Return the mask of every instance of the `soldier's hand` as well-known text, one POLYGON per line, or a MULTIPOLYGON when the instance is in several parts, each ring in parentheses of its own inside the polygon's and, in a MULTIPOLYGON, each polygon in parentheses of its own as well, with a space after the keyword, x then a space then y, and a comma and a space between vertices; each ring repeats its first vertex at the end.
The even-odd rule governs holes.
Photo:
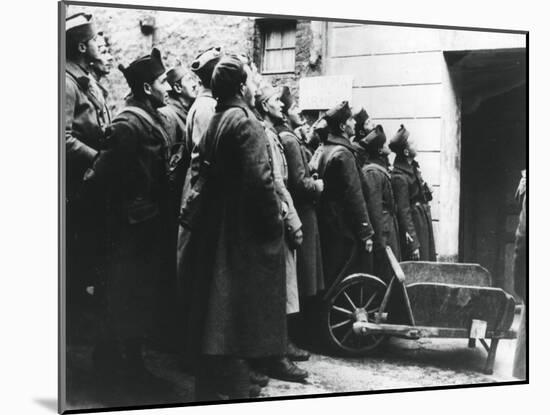
POLYGON ((411 259, 414 261, 418 261, 420 259, 420 255, 419 250, 418 248, 414 250, 411 255, 411 259))
POLYGON ((371 239, 367 239, 365 242, 365 248, 366 252, 372 252, 373 248, 373 240, 371 239))
POLYGON ((316 187, 317 193, 322 193, 324 189, 324 182, 322 179, 318 179, 314 181, 315 187, 316 187))
POLYGON ((281 206, 281 214, 284 219, 287 215, 289 210, 289 208, 288 204, 284 201, 282 201, 281 206))
POLYGON ((303 241, 303 233, 301 229, 298 229, 293 235, 293 242, 294 248, 295 248, 301 245, 303 241))

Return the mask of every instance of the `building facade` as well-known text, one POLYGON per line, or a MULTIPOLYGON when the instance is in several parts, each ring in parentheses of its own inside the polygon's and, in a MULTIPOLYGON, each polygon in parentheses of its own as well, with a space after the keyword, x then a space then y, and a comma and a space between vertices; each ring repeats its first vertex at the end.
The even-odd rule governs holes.
MULTIPOLYGON (((326 76, 351 78, 349 95, 354 106, 363 106, 377 123, 381 123, 389 137, 404 123, 418 143, 418 158, 424 176, 434 189, 432 210, 438 260, 480 263, 491 271, 495 284, 512 291, 511 263, 513 250, 513 238, 519 207, 513 197, 522 170, 527 167, 526 34, 303 20, 259 18, 240 16, 70 6, 68 13, 84 11, 94 14, 100 27, 108 36, 112 54, 122 63, 126 64, 156 46, 162 51, 167 68, 180 63, 188 67, 199 51, 218 44, 228 52, 249 55, 265 78, 277 85, 289 85, 294 93, 305 102, 304 91, 300 91, 300 78, 319 77, 321 87, 326 76), (144 22, 155 27, 151 32, 143 30, 144 22)), ((127 90, 121 74, 115 69, 107 80, 114 112, 120 107, 127 90)), ((314 119, 321 108, 303 108, 314 119)))

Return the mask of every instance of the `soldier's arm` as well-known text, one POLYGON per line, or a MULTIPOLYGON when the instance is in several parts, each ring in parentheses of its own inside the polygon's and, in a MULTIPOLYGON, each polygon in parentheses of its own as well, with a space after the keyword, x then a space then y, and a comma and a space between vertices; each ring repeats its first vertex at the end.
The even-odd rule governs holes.
POLYGON ((337 166, 340 176, 340 181, 342 184, 343 198, 343 202, 346 213, 349 217, 353 225, 354 230, 361 240, 371 239, 374 234, 374 231, 371 225, 363 193, 361 182, 354 155, 348 151, 343 151, 336 155, 333 160, 337 162, 337 166))
POLYGON ((91 165, 92 162, 97 153, 97 151, 82 142, 73 135, 73 124, 77 100, 78 88, 74 83, 67 79, 66 84, 65 120, 65 129, 66 151, 66 155, 67 159, 85 164, 86 162, 91 165))
POLYGON ((408 185, 406 179, 397 175, 393 175, 391 179, 396 205, 396 210, 399 226, 402 232, 407 232, 414 241, 409 241, 408 246, 411 251, 413 251, 419 248, 419 244, 416 233, 412 217, 408 185))
POLYGON ((282 133, 281 136, 285 155, 288 167, 288 188, 297 199, 306 200, 315 200, 319 194, 313 178, 306 176, 306 168, 303 162, 300 146, 295 137, 291 136, 290 133, 282 133))
POLYGON ((365 198, 372 225, 374 229, 376 242, 382 247, 386 246, 383 237, 383 228, 384 224, 383 209, 383 200, 382 196, 383 192, 383 182, 380 177, 376 172, 363 169, 363 173, 365 180, 365 198))
POLYGON ((262 125, 251 117, 242 117, 238 121, 235 129, 239 162, 243 169, 243 175, 246 200, 245 205, 250 207, 250 212, 259 219, 259 223, 271 234, 280 234, 282 230, 281 206, 276 192, 272 169, 269 160, 266 134, 262 125))
POLYGON ((85 180, 89 186, 106 191, 111 188, 117 188, 123 181, 123 177, 129 170, 129 162, 134 159, 137 149, 136 131, 126 122, 115 122, 107 128, 106 133, 105 148, 101 150, 95 159, 92 168, 87 172, 85 180))
MULTIPOLYGON (((295 207, 292 197, 285 184, 281 171, 280 163, 276 163, 277 156, 284 157, 284 154, 275 154, 275 152, 281 152, 274 142, 268 141, 268 148, 271 153, 271 158, 273 161, 273 176, 275 184, 275 189, 281 200, 285 202, 288 208, 288 210, 284 218, 285 228, 291 235, 301 229, 302 225, 295 207)), ((277 138, 273 136, 273 140, 277 140, 277 138)))

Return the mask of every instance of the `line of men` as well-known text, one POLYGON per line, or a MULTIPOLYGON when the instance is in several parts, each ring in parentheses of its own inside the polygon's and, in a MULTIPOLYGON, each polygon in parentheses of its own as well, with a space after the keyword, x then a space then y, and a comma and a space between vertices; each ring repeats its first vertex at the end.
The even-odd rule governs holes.
POLYGON ((218 47, 200 53, 189 69, 201 80, 198 95, 186 80, 186 71, 180 66, 166 72, 158 49, 126 66, 119 65, 131 91, 121 112, 112 119, 105 102, 108 97, 98 80, 108 72, 91 15, 80 13, 66 20, 66 176, 68 320, 71 325, 71 297, 78 304, 83 285, 94 285, 94 296, 100 299, 100 327, 93 354, 96 370, 125 379, 149 376, 143 357, 143 344, 152 329, 182 355, 182 367, 196 376, 196 400, 255 397, 271 377, 301 383, 309 374, 293 362, 309 359, 309 353, 296 346, 288 332, 294 321, 310 309, 317 296, 344 276, 356 271, 369 272, 386 280, 392 277, 384 248, 389 245, 398 259, 436 260, 430 210, 431 191, 423 180, 416 159, 416 145, 403 125, 388 144, 382 126, 373 124, 364 108, 354 114, 346 101, 329 110, 310 128, 306 123, 288 87, 279 90, 262 80, 251 61, 242 56, 226 54, 218 47), (180 206, 198 199, 201 207, 188 222, 180 217, 180 206), (396 155, 392 171, 388 159, 391 149, 396 155))

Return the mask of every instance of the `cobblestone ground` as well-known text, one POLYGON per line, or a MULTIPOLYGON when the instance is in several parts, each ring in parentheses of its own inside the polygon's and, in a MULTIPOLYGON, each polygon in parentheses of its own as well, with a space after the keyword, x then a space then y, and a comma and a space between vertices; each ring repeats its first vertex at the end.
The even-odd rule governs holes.
MULTIPOLYGON (((487 375, 482 372, 487 354, 480 344, 475 349, 468 348, 467 339, 422 339, 418 341, 391 339, 383 351, 374 356, 359 358, 344 358, 313 354, 308 362, 299 362, 300 367, 309 371, 310 375, 305 383, 291 383, 271 379, 269 385, 262 390, 260 397, 269 397, 412 388, 451 385, 478 384, 512 381, 517 379, 512 377, 512 367, 515 345, 515 340, 501 340, 498 350, 493 375, 487 375)), ((172 354, 148 351, 146 355, 147 366, 150 371, 165 381, 170 390, 169 394, 141 394, 130 396, 116 395, 118 406, 189 402, 194 400, 194 383, 193 378, 177 370, 177 360, 172 354)), ((94 408, 113 405, 107 404, 96 396, 96 384, 90 382, 90 354, 88 348, 77 348, 70 353, 70 360, 74 368, 71 373, 69 394, 72 408, 94 408)), ((513 326, 517 327, 518 321, 513 326)))

